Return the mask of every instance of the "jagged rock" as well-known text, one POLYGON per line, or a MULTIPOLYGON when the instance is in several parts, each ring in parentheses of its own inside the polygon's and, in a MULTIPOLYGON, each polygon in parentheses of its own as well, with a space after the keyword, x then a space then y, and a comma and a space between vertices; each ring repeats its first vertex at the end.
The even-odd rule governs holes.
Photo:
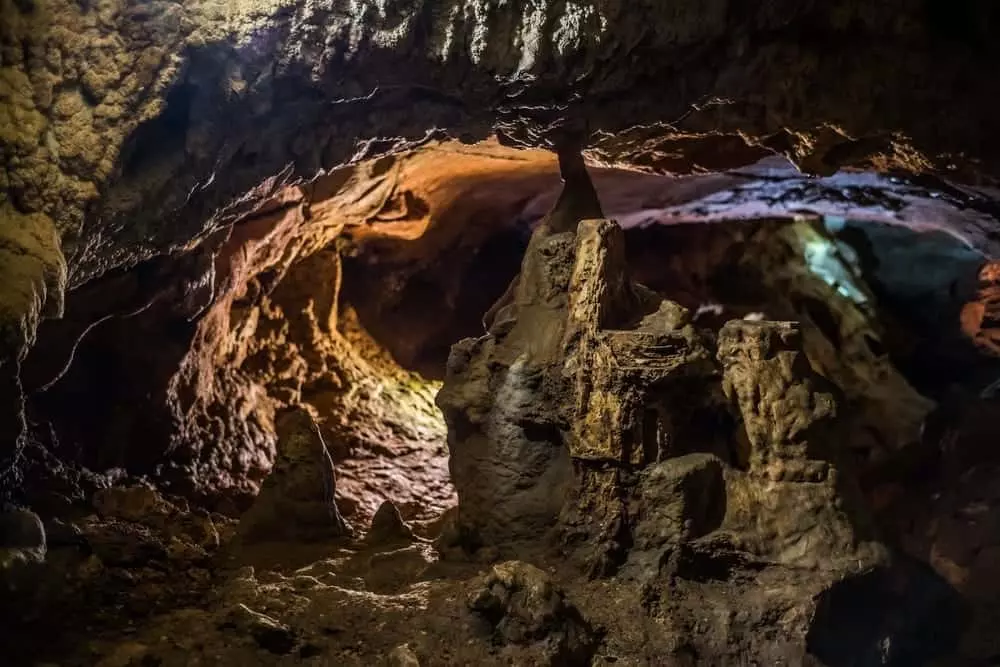
POLYGON ((279 436, 279 453, 273 471, 264 484, 259 495, 250 509, 241 519, 238 532, 241 539, 248 542, 292 540, 297 541, 321 541, 343 537, 349 534, 349 528, 337 509, 335 498, 335 469, 324 441, 311 415, 300 409, 288 411, 279 418, 277 429, 279 436))
POLYGON ((491 544, 536 538, 553 525, 572 477, 570 455, 562 443, 560 405, 567 388, 560 372, 566 298, 573 263, 574 233, 534 236, 510 308, 516 310, 516 322, 502 336, 463 340, 452 347, 445 383, 436 399, 449 425, 450 471, 460 499, 460 521, 476 538, 491 544))
MULTIPOLYGON (((601 577, 620 572, 641 582, 647 613, 672 628, 664 636, 664 651, 676 657, 690 648, 720 664, 750 656, 764 664, 802 664, 816 645, 812 622, 820 600, 845 581, 884 601, 880 582, 898 569, 874 530, 843 447, 853 425, 837 414, 838 389, 811 370, 797 324, 737 319, 723 325, 714 342, 692 326, 689 312, 630 282, 624 260, 621 231, 609 221, 582 221, 573 237, 537 235, 526 254, 515 300, 506 310, 506 324, 484 338, 456 345, 439 401, 449 421, 461 527, 475 530, 481 542, 511 550, 508 540, 529 525, 555 528, 570 559, 601 577), (543 518, 541 511, 523 523, 512 511, 541 487, 549 494, 550 508, 562 500, 561 512, 543 518), (560 448, 572 461, 572 476, 555 489, 546 485, 546 475, 561 474, 560 448), (780 641, 771 634, 741 644, 735 635, 763 633, 776 616, 784 616, 780 641), (478 492, 485 484, 506 506, 490 506, 478 492), (716 621, 702 616, 706 604, 733 621, 716 621), (549 429, 534 443, 524 434, 540 423, 549 429)), ((902 642, 920 635, 928 617, 902 614, 879 635, 853 639, 843 651, 853 659, 864 659, 879 641, 902 642)), ((904 578, 898 599, 943 599, 940 581, 928 576, 904 578)), ((919 644, 930 653, 940 653, 947 641, 919 644)))
POLYGON ((842 424, 836 421, 837 408, 834 396, 816 386, 823 383, 813 374, 802 351, 798 327, 791 323, 757 322, 738 320, 727 323, 719 334, 718 354, 723 367, 723 388, 740 414, 739 428, 747 447, 742 461, 746 474, 733 473, 728 485, 729 501, 724 529, 740 534, 746 549, 779 562, 823 569, 843 567, 843 563, 863 563, 867 566, 886 562, 885 549, 877 544, 855 481, 837 471, 846 464, 842 443, 842 424))
POLYGON ((546 645, 546 651, 553 665, 570 664, 586 664, 595 649, 596 638, 592 630, 574 606, 566 600, 563 593, 542 570, 523 562, 511 561, 494 566, 490 572, 478 582, 468 599, 469 607, 483 618, 491 629, 494 640, 501 645, 509 644, 520 645, 542 643, 546 645))
POLYGON ((373 519, 369 530, 365 538, 366 542, 373 545, 385 545, 395 543, 412 541, 414 537, 413 532, 403 520, 396 505, 390 501, 385 501, 379 508, 373 519))
POLYGON ((634 549, 642 551, 653 550, 698 538, 714 531, 720 526, 725 516, 727 499, 723 463, 712 454, 691 454, 654 464, 643 471, 637 492, 642 504, 636 511, 641 517, 633 533, 634 549))
POLYGON ((141 522, 153 520, 158 517, 163 517, 178 512, 176 508, 163 499, 163 497, 152 488, 141 486, 115 487, 100 490, 94 494, 92 501, 94 507, 102 516, 121 519, 134 522, 141 522))

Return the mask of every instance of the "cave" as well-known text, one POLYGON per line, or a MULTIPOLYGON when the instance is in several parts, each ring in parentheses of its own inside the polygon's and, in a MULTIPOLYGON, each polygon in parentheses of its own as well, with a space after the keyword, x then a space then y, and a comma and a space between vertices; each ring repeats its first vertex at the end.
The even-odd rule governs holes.
POLYGON ((268 2, 0 0, 0 665, 376 665, 963 666, 1000 665, 1000 452, 1000 121, 994 112, 1000 12, 989 1, 866 3, 676 3, 273 0, 268 2))

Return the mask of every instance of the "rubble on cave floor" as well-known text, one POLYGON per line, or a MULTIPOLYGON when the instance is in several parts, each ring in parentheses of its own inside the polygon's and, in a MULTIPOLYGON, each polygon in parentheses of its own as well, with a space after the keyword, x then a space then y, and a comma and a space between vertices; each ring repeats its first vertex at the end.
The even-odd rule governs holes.
POLYGON ((414 537, 393 508, 386 506, 368 539, 315 542, 288 540, 246 544, 235 538, 235 522, 221 516, 188 511, 179 501, 171 502, 145 486, 110 489, 94 498, 94 512, 62 526, 63 538, 49 548, 48 559, 31 573, 31 595, 21 598, 15 612, 40 611, 3 619, 6 628, 20 628, 17 641, 4 644, 4 665, 54 664, 85 667, 314 664, 321 665, 547 664, 579 650, 594 651, 596 637, 547 571, 522 563, 507 564, 491 572, 488 564, 471 560, 441 561, 430 538, 414 537), (495 616, 491 595, 500 595, 497 584, 511 588, 495 602, 502 617, 495 616))

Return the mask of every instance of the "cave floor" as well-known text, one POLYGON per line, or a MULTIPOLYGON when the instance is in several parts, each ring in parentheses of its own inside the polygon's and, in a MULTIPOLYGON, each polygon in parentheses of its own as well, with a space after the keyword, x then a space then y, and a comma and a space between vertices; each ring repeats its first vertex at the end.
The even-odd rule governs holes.
MULTIPOLYGON (((429 537, 440 525, 414 523, 415 537, 314 544, 276 543, 240 544, 234 520, 171 505, 148 490, 115 490, 97 513, 50 525, 51 544, 43 570, 32 573, 32 596, 6 608, 15 617, 0 619, 11 635, 4 643, 9 665, 122 667, 129 665, 187 666, 192 665, 502 665, 559 664, 547 642, 527 641, 520 644, 496 641, 496 629, 468 607, 485 586, 483 576, 497 559, 496 551, 480 554, 480 560, 442 558, 429 537)), ((639 603, 638 589, 581 579, 577 572, 554 561, 534 571, 573 600, 596 624, 615 623, 622 610, 639 603)))

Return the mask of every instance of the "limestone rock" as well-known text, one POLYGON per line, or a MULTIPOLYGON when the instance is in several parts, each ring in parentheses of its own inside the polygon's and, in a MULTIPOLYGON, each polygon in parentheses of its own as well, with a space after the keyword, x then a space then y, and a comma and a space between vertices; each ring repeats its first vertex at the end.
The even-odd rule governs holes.
POLYGON ((388 667, 420 667, 420 662, 413 650, 406 644, 403 644, 393 649, 387 657, 387 663, 388 667))
POLYGON ((323 541, 349 535, 349 528, 337 510, 335 498, 335 474, 332 459, 311 415, 302 409, 290 411, 280 417, 277 428, 279 435, 279 454, 273 470, 250 510, 241 518, 238 535, 246 542, 287 540, 296 541, 323 541))
MULTIPOLYGON (((596 578, 616 575, 639 583, 646 612, 669 629, 663 636, 664 653, 679 658, 688 648, 720 665, 750 657, 764 664, 805 664, 812 652, 825 652, 818 605, 842 585, 856 587, 893 611, 899 622, 847 643, 844 654, 860 660, 883 642, 907 644, 931 621, 921 613, 898 613, 910 600, 933 599, 948 604, 946 589, 935 575, 906 576, 877 537, 843 447, 851 426, 838 412, 839 390, 811 369, 796 323, 738 319, 725 324, 715 337, 694 329, 687 311, 631 283, 623 258, 621 231, 610 221, 582 221, 572 239, 538 232, 529 247, 513 303, 506 308, 505 327, 494 327, 487 337, 457 345, 439 401, 449 421, 461 528, 476 529, 481 542, 517 552, 518 546, 505 541, 530 525, 551 528, 550 536, 560 536, 561 553, 596 578), (546 484, 545 469, 526 469, 525 453, 544 451, 559 446, 572 462, 572 476, 557 489, 563 502, 558 514, 525 522, 511 508, 546 484), (530 450, 525 433, 540 421, 549 427, 530 450), (898 575, 901 587, 894 603, 882 583, 898 575), (477 490, 486 484, 503 505, 489 505, 477 490), (776 616, 783 617, 781 638, 766 634, 776 616), (718 611, 720 621, 704 618, 705 606, 718 611)), ((540 573, 498 566, 490 579, 491 593, 479 595, 473 606, 500 622, 517 586, 548 595, 540 573)), ((937 655, 956 635, 915 645, 937 655)), ((536 457, 532 463, 559 470, 558 456, 536 457)), ((531 622, 509 622, 513 638, 524 636, 531 622)))
POLYGON ((412 541, 414 537, 413 532, 403 520, 396 505, 390 501, 385 501, 380 507, 373 518, 370 528, 365 538, 369 544, 382 545, 412 541))
POLYGON ((279 655, 284 655, 292 652, 297 642, 296 634, 285 625, 267 615, 256 611, 243 604, 239 604, 231 611, 226 619, 222 624, 224 628, 244 633, 253 639, 264 650, 279 655))
POLYGON ((483 618, 492 630, 494 640, 501 645, 544 643, 552 664, 585 664, 594 650, 595 638, 593 632, 574 606, 566 600, 565 596, 542 570, 523 562, 511 561, 494 566, 490 573, 480 580, 468 599, 469 607, 483 618))
POLYGON ((743 534, 746 548, 782 562, 819 567, 831 566, 837 559, 873 564, 886 561, 885 549, 875 543, 873 530, 863 508, 857 483, 836 471, 846 463, 843 452, 837 452, 841 425, 837 424, 835 395, 821 389, 822 381, 814 375, 803 356, 797 327, 790 323, 758 322, 735 320, 726 324, 719 335, 718 353, 724 369, 723 388, 739 410, 741 433, 745 433, 744 472, 733 473, 730 481, 726 528, 743 534))
POLYGON ((141 522, 155 519, 177 511, 168 503, 152 488, 140 486, 132 487, 113 487, 101 490, 95 493, 92 500, 93 505, 102 516, 121 519, 128 521, 141 522))
POLYGON ((633 537, 636 550, 647 550, 691 540, 711 533, 721 525, 726 512, 726 491, 723 462, 711 454, 689 454, 652 465, 643 472, 638 491, 642 505, 637 512, 642 518, 638 521, 633 537))

